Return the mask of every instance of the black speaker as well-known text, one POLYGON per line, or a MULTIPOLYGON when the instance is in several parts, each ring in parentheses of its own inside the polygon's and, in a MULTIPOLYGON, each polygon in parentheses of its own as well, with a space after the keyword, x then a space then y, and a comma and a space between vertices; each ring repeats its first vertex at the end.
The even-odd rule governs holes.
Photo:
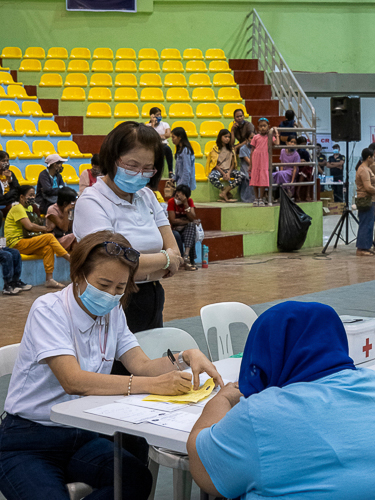
POLYGON ((331 97, 331 137, 334 142, 347 141, 347 142, 354 141, 361 141, 361 126, 360 103, 360 97, 355 97, 345 96, 343 97, 331 97))

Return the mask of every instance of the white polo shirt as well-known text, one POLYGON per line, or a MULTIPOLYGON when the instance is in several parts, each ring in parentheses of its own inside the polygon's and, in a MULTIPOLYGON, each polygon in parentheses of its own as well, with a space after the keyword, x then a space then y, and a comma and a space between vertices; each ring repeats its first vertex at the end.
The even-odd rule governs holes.
POLYGON ((78 305, 73 294, 73 283, 61 291, 44 295, 36 299, 29 313, 20 347, 19 353, 14 367, 4 408, 6 412, 46 425, 57 425, 50 420, 50 410, 53 405, 78 398, 80 396, 68 395, 64 390, 45 361, 47 357, 66 355, 76 356, 82 370, 110 375, 113 359, 118 359, 127 351, 139 345, 135 337, 128 328, 122 306, 114 308, 106 317, 98 317, 95 321, 78 305), (107 319, 108 329, 107 343, 104 356, 102 356, 99 339, 100 332, 101 346, 104 347, 105 325, 107 319))
MULTIPOLYGON (((165 134, 166 130, 170 129, 170 125, 166 122, 162 121, 160 121, 158 125, 155 127, 154 128, 155 132, 156 130, 160 136, 165 134)), ((168 144, 168 140, 166 139, 162 139, 163 144, 168 144)))
POLYGON ((130 243, 132 247, 142 253, 158 253, 163 247, 163 240, 158 227, 169 226, 168 220, 163 210, 152 191, 147 188, 143 188, 134 194, 132 204, 118 197, 100 177, 93 186, 86 188, 77 201, 75 208, 73 231, 78 241, 88 234, 103 230, 109 230, 123 235, 130 243))

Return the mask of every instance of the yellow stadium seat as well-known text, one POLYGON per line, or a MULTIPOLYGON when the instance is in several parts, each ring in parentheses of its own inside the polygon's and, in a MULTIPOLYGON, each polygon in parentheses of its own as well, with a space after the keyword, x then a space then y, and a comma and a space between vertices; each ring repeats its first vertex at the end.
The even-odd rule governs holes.
POLYGON ((70 59, 87 59, 85 60, 91 59, 91 53, 89 49, 87 48, 74 48, 71 50, 70 59))
POLYGON ((141 75, 139 84, 141 87, 145 87, 149 86, 154 87, 162 87, 162 81, 160 75, 154 73, 150 73, 150 74, 146 73, 146 74, 141 75))
POLYGON ((233 115, 235 110, 238 109, 242 109, 246 118, 250 117, 249 116, 247 112, 246 107, 241 103, 229 103, 224 105, 223 110, 223 115, 225 118, 229 118, 233 119, 233 115))
POLYGON ((66 48, 62 47, 51 47, 48 51, 47 55, 47 59, 67 59, 68 57, 68 52, 66 48))
POLYGON ((54 113, 44 113, 41 108, 40 104, 34 101, 24 101, 22 104, 22 111, 24 115, 29 115, 39 117, 37 116, 48 117, 52 117, 54 113))
POLYGON ((184 75, 182 74, 167 74, 166 76, 165 74, 164 85, 166 87, 186 87, 187 85, 186 79, 184 75))
POLYGON ((138 71, 141 72, 160 72, 160 66, 158 61, 152 60, 142 60, 139 64, 138 71))
POLYGON ((49 134, 45 133, 42 133, 36 129, 35 123, 31 120, 29 119, 16 119, 15 122, 15 130, 17 133, 17 135, 36 136, 45 136, 45 137, 49 134))
POLYGON ((215 74, 213 80, 213 85, 217 87, 230 86, 236 86, 236 83, 232 74, 230 73, 218 73, 220 74, 215 74))
POLYGON ((186 65, 186 72, 206 72, 208 71, 206 65, 204 61, 188 61, 186 65))
POLYGON ((20 82, 14 82, 13 78, 11 74, 6 72, 0 72, 0 85, 2 84, 6 85, 13 84, 22 85, 22 83, 20 82))
POLYGON ((45 59, 45 50, 41 47, 28 47, 25 52, 23 57, 25 58, 34 59, 45 59))
POLYGON ((23 72, 40 72, 42 69, 41 62, 37 59, 23 59, 20 64, 18 71, 23 72))
POLYGON ((85 101, 86 99, 86 95, 85 90, 81 87, 67 87, 63 89, 63 92, 61 98, 62 101, 85 101))
POLYGON ((190 96, 188 90, 185 88, 177 87, 175 88, 169 88, 167 91, 166 95, 166 99, 167 101, 186 102, 190 102, 190 96))
POLYGON ((164 105, 160 103, 155 103, 151 102, 153 103, 148 103, 143 105, 141 114, 142 118, 150 118, 150 109, 154 107, 158 107, 161 111, 162 117, 165 118, 167 117, 166 110, 164 105))
POLYGON ((154 102, 155 101, 159 101, 163 102, 164 101, 164 97, 163 92, 160 88, 147 87, 143 89, 142 89, 140 97, 141 102, 142 101, 150 101, 154 102))
POLYGON ((93 74, 90 79, 90 87, 96 86, 107 87, 112 87, 113 84, 111 75, 104 73, 100 73, 96 74, 93 74))
POLYGON ((113 60, 113 53, 112 49, 108 48, 96 48, 93 53, 92 59, 106 59, 113 60))
POLYGON ((39 154, 32 153, 28 145, 25 141, 19 140, 11 140, 6 142, 6 150, 12 160, 16 158, 25 159, 37 159, 42 158, 43 155, 39 154))
POLYGON ((121 72, 128 73, 136 73, 137 71, 137 67, 135 62, 131 60, 120 60, 116 63, 115 70, 115 71, 121 73, 121 72))
POLYGON ((171 127, 171 130, 176 129, 174 128, 180 127, 184 128, 185 131, 188 137, 198 137, 198 133, 196 127, 194 123, 190 121, 175 121, 171 127))
POLYGON ((52 154, 56 154, 57 153, 53 145, 50 141, 46 140, 35 140, 32 145, 33 149, 33 153, 37 155, 41 155, 38 157, 42 157, 44 156, 46 157, 52 154))
POLYGON ((131 60, 135 60, 136 58, 136 54, 134 50, 135 49, 127 48, 119 48, 116 53, 116 55, 115 59, 117 60, 126 59, 131 60))
POLYGON ((51 74, 42 74, 41 77, 39 84, 40 87, 62 87, 63 83, 61 75, 59 74, 49 73, 51 74))
POLYGON ((206 175, 205 168, 202 164, 198 163, 195 163, 195 177, 196 181, 207 181, 208 179, 208 177, 206 175))
POLYGON ((86 164, 81 164, 79 167, 79 175, 81 175, 84 170, 91 169, 91 163, 84 163, 86 164))
POLYGON ((217 137, 218 134, 220 130, 225 128, 222 122, 218 121, 205 121, 201 123, 200 128, 200 132, 201 137, 217 137))
POLYGON ((139 111, 137 105, 133 103, 121 103, 116 105, 114 113, 114 117, 117 118, 139 118, 139 111))
POLYGON ((177 49, 163 49, 161 53, 160 59, 163 60, 181 60, 181 55, 179 50, 177 49))
POLYGON ((54 136, 69 136, 72 134, 69 132, 62 132, 59 128, 58 124, 55 121, 51 120, 39 120, 38 125, 39 132, 40 132, 47 135, 54 136))
POLYGON ((169 109, 169 116, 172 118, 194 118, 194 115, 193 110, 190 104, 179 104, 175 103, 177 104, 171 104, 171 105, 169 109))
POLYGON ((3 67, 0 63, 0 71, 10 71, 10 68, 8 67, 3 67))
POLYGON ((214 92, 211 88, 207 88, 203 87, 204 88, 197 87, 199 88, 194 88, 192 94, 192 100, 196 102, 216 102, 216 97, 214 92))
POLYGON ((90 101, 112 101, 112 94, 110 89, 105 87, 94 87, 89 90, 89 92, 87 100, 90 101))
POLYGON ((234 87, 224 87, 219 89, 218 94, 218 99, 220 102, 225 101, 241 101, 242 99, 239 91, 238 88, 234 87))
POLYGON ((6 119, 4 118, 0 118, 0 135, 3 136, 13 136, 22 135, 24 134, 18 134, 20 133, 14 131, 12 126, 10 122, 6 119))
POLYGON ((209 65, 209 70, 211 73, 226 72, 230 72, 231 70, 227 61, 211 61, 209 65))
POLYGON ((137 87, 137 84, 138 85, 136 76, 133 74, 117 74, 115 80, 115 86, 117 87, 121 87, 125 86, 126 87, 137 87))
POLYGON ((74 141, 66 140, 61 140, 63 141, 58 141, 57 148, 58 146, 58 153, 61 157, 66 158, 68 157, 73 158, 91 158, 93 154, 89 153, 83 153, 79 150, 78 146, 74 141))
POLYGON ((182 61, 172 60, 168 60, 163 62, 162 71, 166 73, 182 73, 184 72, 184 68, 181 62, 182 61))
MULTIPOLYGON (((13 101, 0 101, 0 115, 4 116, 5 115, 20 116, 24 116, 24 113, 20 111, 19 107, 17 103, 13 101)), ((25 104, 26 102, 22 103, 25 104)))
POLYGON ((21 59, 22 57, 22 52, 20 48, 18 47, 4 47, 0 56, 0 57, 4 59, 8 58, 15 59, 21 59))
POLYGON ((204 58, 201 50, 199 49, 190 49, 192 48, 184 50, 183 55, 183 59, 186 60, 203 60, 204 58))
POLYGON ((68 74, 66 77, 64 85, 66 87, 70 86, 79 87, 86 87, 88 83, 86 75, 82 73, 77 73, 75 74, 68 74))
POLYGON ((226 57, 224 51, 221 49, 208 49, 207 51, 206 49, 205 58, 207 60, 226 60, 226 57))
POLYGON ((0 87, 0 100, 5 99, 10 99, 10 98, 7 94, 5 90, 1 85, 0 87))
POLYGON ((195 73, 189 76, 189 86, 192 87, 211 87, 212 85, 210 78, 207 74, 197 73, 195 73))
POLYGON ((23 177, 21 172, 19 168, 15 166, 11 165, 10 164, 9 170, 14 174, 18 181, 20 185, 27 185, 28 183, 23 177))
POLYGON ((107 60, 97 60, 92 63, 91 71, 94 72, 101 72, 112 73, 113 71, 113 65, 111 61, 107 60))
POLYGON ((27 184, 36 185, 38 181, 39 176, 42 171, 46 169, 46 166, 41 164, 34 164, 30 165, 27 165, 25 169, 25 176, 27 184))
POLYGON ((134 88, 126 87, 116 88, 114 99, 116 101, 126 101, 137 102, 138 100, 138 94, 136 89, 134 88))
POLYGON ((64 162, 63 166, 62 177, 64 182, 68 184, 79 184, 79 178, 74 167, 64 162))
POLYGON ((67 71, 70 72, 88 73, 90 70, 89 64, 87 60, 71 60, 68 65, 68 67, 67 71))
POLYGON ((202 153, 200 144, 196 141, 190 141, 190 143, 194 151, 195 158, 203 158, 203 153, 202 153))
POLYGON ((207 157, 211 151, 216 145, 216 141, 211 141, 213 140, 209 141, 208 141, 205 143, 204 154, 207 157))
POLYGON ((202 103, 197 106, 196 111, 196 117, 199 118, 221 118, 222 116, 219 106, 217 104, 207 103, 202 103))
POLYGON ((152 48, 150 49, 144 48, 146 49, 141 49, 138 54, 138 60, 158 60, 159 58, 159 56, 157 50, 152 48))
POLYGON ((60 59, 48 59, 50 60, 46 60, 43 69, 43 71, 48 72, 65 72, 66 70, 66 66, 64 61, 60 59))
POLYGON ((10 97, 25 100, 35 100, 38 98, 35 96, 28 96, 26 92, 25 88, 19 85, 16 85, 12 84, 14 85, 10 85, 7 87, 7 91, 8 97, 10 97))
POLYGON ((90 103, 87 108, 86 117, 93 118, 111 118, 112 114, 110 105, 106 103, 90 103))
POLYGON ((3 150, 3 148, 1 144, 0 145, 0 150, 3 150))

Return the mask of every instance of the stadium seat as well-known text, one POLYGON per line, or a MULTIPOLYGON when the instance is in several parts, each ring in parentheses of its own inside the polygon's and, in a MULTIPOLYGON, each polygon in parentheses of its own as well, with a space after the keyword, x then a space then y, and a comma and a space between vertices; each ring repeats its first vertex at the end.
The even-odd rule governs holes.
POLYGON ((209 75, 200 73, 196 73, 198 74, 194 74, 190 75, 189 80, 189 86, 192 87, 211 87, 212 85, 209 75))
POLYGON ((206 72, 208 71, 206 65, 204 61, 188 61, 186 65, 186 72, 206 72))
POLYGON ((127 48, 119 48, 116 53, 116 55, 115 59, 118 60, 124 59, 131 60, 135 60, 136 58, 136 54, 134 50, 135 49, 127 48))
POLYGON ((32 120, 28 119, 16 119, 15 121, 15 125, 14 125, 17 135, 36 136, 43 136, 45 137, 49 134, 45 133, 42 133, 36 129, 36 125, 35 124, 32 120))
POLYGON ((24 87, 19 85, 12 84, 7 87, 7 93, 8 97, 10 97, 25 100, 35 100, 38 98, 35 96, 28 96, 24 87))
POLYGON ((18 47, 4 47, 0 56, 3 59, 21 59, 22 57, 22 52, 20 48, 18 47))
POLYGON ((160 72, 160 66, 158 61, 152 60, 142 60, 139 64, 138 71, 141 72, 160 72))
POLYGON ((108 48, 96 48, 93 53, 92 59, 113 60, 113 53, 112 49, 108 48))
POLYGON ((223 108, 223 115, 225 118, 229 118, 233 119, 233 114, 236 109, 242 109, 244 113, 245 118, 248 118, 248 114, 245 106, 241 103, 228 103, 230 104, 225 104, 223 108))
POLYGON ((182 73, 184 72, 184 68, 181 62, 182 61, 172 60, 168 60, 163 62, 162 71, 166 73, 182 73))
POLYGON ((22 83, 20 82, 14 82, 13 78, 11 74, 6 72, 0 72, 0 85, 3 84, 7 85, 12 84, 22 85, 22 83))
POLYGON ((8 67, 3 67, 0 63, 0 71, 10 71, 10 68, 8 67))
POLYGON ((65 72, 66 70, 66 66, 64 61, 60 59, 49 59, 51 60, 46 60, 43 69, 43 71, 48 72, 65 72))
POLYGON ((169 116, 172 118, 194 118, 194 115, 193 110, 190 104, 171 104, 169 110, 169 116))
POLYGON ((216 141, 211 141, 213 140, 209 141, 208 141, 205 143, 204 154, 207 157, 213 148, 214 147, 216 146, 216 141))
POLYGON ((39 103, 34 101, 24 101, 22 104, 22 113, 25 115, 29 115, 37 117, 41 116, 42 117, 52 117, 54 113, 44 113, 39 103))
POLYGON ((219 89, 218 94, 218 99, 220 102, 225 101, 233 101, 238 102, 242 101, 242 99, 239 91, 238 88, 234 87, 224 87, 219 89))
POLYGON ((61 97, 61 101, 85 101, 86 99, 86 95, 85 90, 81 87, 67 87, 63 89, 63 92, 61 97))
POLYGON ((196 117, 199 118, 221 118, 222 116, 219 106, 216 104, 206 103, 202 103, 197 106, 196 111, 196 117))
POLYGON ((20 111, 19 107, 17 103, 13 101, 0 101, 0 115, 5 116, 5 115, 20 116, 24 116, 24 113, 20 111))
POLYGON ((214 137, 216 138, 220 130, 225 128, 222 122, 218 121, 205 121, 201 123, 200 130, 199 134, 200 133, 201 137, 214 137))
POLYGON ((36 185, 38 181, 39 176, 42 171, 46 169, 46 166, 41 164, 34 164, 30 165, 27 165, 25 169, 25 176, 27 184, 36 185))
POLYGON ((9 155, 10 159, 20 158, 21 159, 40 159, 43 155, 32 153, 28 145, 25 141, 19 140, 9 140, 6 144, 6 150, 9 155))
POLYGON ((44 133, 50 136, 69 136, 72 134, 69 132, 62 132, 59 128, 58 124, 55 121, 51 120, 39 120, 38 125, 39 132, 44 133))
POLYGON ((138 53, 138 60, 159 60, 159 56, 157 50, 152 48, 144 48, 146 49, 141 49, 138 53))
POLYGON ((42 74, 41 77, 39 84, 39 87, 62 87, 63 83, 61 75, 59 74, 49 73, 51 74, 42 74))
POLYGON ((79 184, 79 178, 74 167, 64 162, 63 166, 62 177, 64 182, 68 184, 79 184))
POLYGON ((161 53, 160 59, 163 60, 181 60, 181 55, 179 50, 177 49, 163 49, 161 53))
POLYGON ((71 60, 69 62, 67 71, 70 72, 88 73, 90 70, 89 64, 87 60, 71 60))
POLYGON ((205 167, 201 164, 199 163, 195 163, 195 177, 196 181, 207 181, 208 179, 208 177, 206 176, 205 167))
POLYGON ((122 88, 117 88, 115 91, 114 100, 117 101, 126 101, 137 102, 138 100, 138 94, 136 89, 135 88, 127 87, 120 87, 122 88))
POLYGON ((195 158, 203 158, 203 153, 202 153, 200 144, 196 141, 190 141, 190 143, 194 151, 195 158))
POLYGON ((117 72, 123 72, 136 73, 137 71, 137 67, 135 62, 131 60, 120 60, 116 63, 115 70, 117 72))
POLYGON ((26 59, 26 58, 31 59, 45 59, 45 50, 41 47, 28 47, 25 52, 23 57, 26 59))
POLYGON ((90 103, 87 108, 86 117, 91 118, 111 118, 112 114, 110 105, 106 103, 90 103))
POLYGON ((113 84, 111 75, 104 73, 100 73, 96 74, 93 74, 90 79, 90 87, 96 86, 107 87, 112 87, 113 84))
POLYGON ((211 61, 209 64, 209 70, 211 73, 226 72, 230 72, 231 70, 229 66, 227 61, 211 61))
POLYGON ((211 88, 207 88, 203 87, 204 88, 197 87, 199 88, 194 88, 192 94, 192 100, 196 102, 216 102, 216 97, 214 92, 211 88))
MULTIPOLYGON (((81 175, 84 170, 91 169, 92 166, 91 163, 84 163, 86 164, 81 164, 79 167, 79 176, 81 175)), ((119 122, 117 123, 121 123, 123 122, 119 122)))
POLYGON ((220 74, 215 74, 213 78, 213 85, 217 87, 230 86, 236 86, 236 83, 232 74, 230 73, 218 73, 220 74))
POLYGON ((114 113, 114 117, 117 118, 139 118, 139 111, 137 105, 133 103, 121 103, 116 105, 114 113))
POLYGON ((91 70, 93 72, 101 72, 112 73, 113 71, 113 65, 111 61, 107 60, 97 60, 92 63, 91 70))
POLYGON ((201 50, 199 49, 193 49, 189 48, 191 49, 185 49, 183 53, 183 59, 186 60, 203 60, 204 58, 201 50))
POLYGON ((206 49, 205 58, 207 60, 226 60, 226 57, 224 51, 221 49, 208 49, 207 51, 206 49))
POLYGON ((18 71, 23 72, 40 72, 42 69, 41 62, 37 59, 23 59, 20 64, 18 71))
POLYGON ((91 53, 89 49, 87 48, 74 48, 71 50, 70 59, 87 59, 85 60, 91 59, 91 53))
POLYGON ((68 74, 66 77, 64 85, 66 87, 70 86, 77 87, 87 87, 88 82, 87 80, 87 76, 82 73, 78 73, 74 74, 68 74))
POLYGON ((66 158, 68 157, 73 158, 91 158, 93 154, 89 153, 82 153, 79 149, 78 145, 73 141, 69 140, 62 140, 57 142, 58 153, 61 157, 66 158))
POLYGON ((161 110, 162 116, 162 118, 166 118, 167 117, 166 110, 164 105, 160 103, 148 103, 143 105, 141 114, 142 118, 149 118, 150 116, 150 109, 153 107, 157 107, 161 110))
POLYGON ((150 73, 150 74, 146 73, 146 74, 141 75, 140 79, 139 84, 142 87, 149 87, 147 86, 156 87, 161 87, 163 86, 162 81, 160 75, 154 73, 150 73))
POLYGON ((27 185, 28 183, 23 177, 21 172, 19 168, 15 166, 11 165, 10 164, 9 170, 14 174, 18 181, 21 186, 23 185, 27 185))
POLYGON ((7 94, 5 89, 1 86, 0 87, 0 100, 4 99, 8 99, 10 98, 7 94))
POLYGON ((166 87, 186 87, 187 85, 186 79, 184 75, 182 74, 167 74, 166 76, 165 74, 164 85, 166 87))
POLYGON ((167 91, 166 96, 166 100, 174 102, 174 101, 179 102, 190 102, 190 96, 188 90, 185 88, 179 87, 175 87, 177 88, 169 88, 167 91))
POLYGON ((57 152, 51 142, 47 140, 34 140, 32 146, 34 155, 40 155, 37 157, 46 157, 52 154, 56 154, 57 152))
POLYGON ((128 87, 137 87, 138 85, 136 76, 133 74, 117 74, 115 80, 115 86, 117 87, 121 87, 123 86, 128 87))
POLYGON ((3 136, 13 136, 22 135, 24 134, 18 134, 20 133, 14 131, 12 126, 10 122, 6 119, 4 118, 0 118, 0 135, 3 136))
POLYGON ((171 127, 171 131, 175 128, 180 127, 184 128, 185 131, 188 137, 198 137, 198 133, 196 127, 194 123, 190 121, 175 121, 171 127))
POLYGON ((163 102, 164 101, 164 97, 163 92, 160 88, 147 87, 141 90, 140 100, 144 102, 146 101, 150 101, 154 102, 155 101, 159 101, 163 102))
POLYGON ((68 52, 66 48, 62 47, 51 47, 48 51, 47 55, 47 59, 67 59, 68 57, 68 52))
POLYGON ((94 87, 89 90, 89 92, 87 100, 90 101, 112 101, 112 94, 110 89, 105 87, 94 87))

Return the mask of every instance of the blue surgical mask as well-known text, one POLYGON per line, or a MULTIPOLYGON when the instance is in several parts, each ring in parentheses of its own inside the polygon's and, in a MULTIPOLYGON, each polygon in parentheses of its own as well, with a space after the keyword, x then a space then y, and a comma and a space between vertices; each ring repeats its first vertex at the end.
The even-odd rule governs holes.
POLYGON ((158 123, 160 123, 162 121, 162 117, 161 116, 157 116, 156 118, 158 123))
POLYGON ((85 290, 81 295, 79 291, 78 295, 82 303, 90 313, 96 316, 104 316, 112 311, 118 305, 122 295, 112 295, 106 292, 100 290, 89 283, 88 283, 86 278, 85 278, 87 285, 85 290))
POLYGON ((336 149, 333 149, 333 153, 335 154, 339 154, 340 150, 336 149))
POLYGON ((125 169, 117 167, 117 172, 114 178, 114 182, 118 188, 127 193, 134 193, 145 187, 148 183, 150 179, 144 177, 139 173, 135 175, 131 175, 127 173, 125 169))

